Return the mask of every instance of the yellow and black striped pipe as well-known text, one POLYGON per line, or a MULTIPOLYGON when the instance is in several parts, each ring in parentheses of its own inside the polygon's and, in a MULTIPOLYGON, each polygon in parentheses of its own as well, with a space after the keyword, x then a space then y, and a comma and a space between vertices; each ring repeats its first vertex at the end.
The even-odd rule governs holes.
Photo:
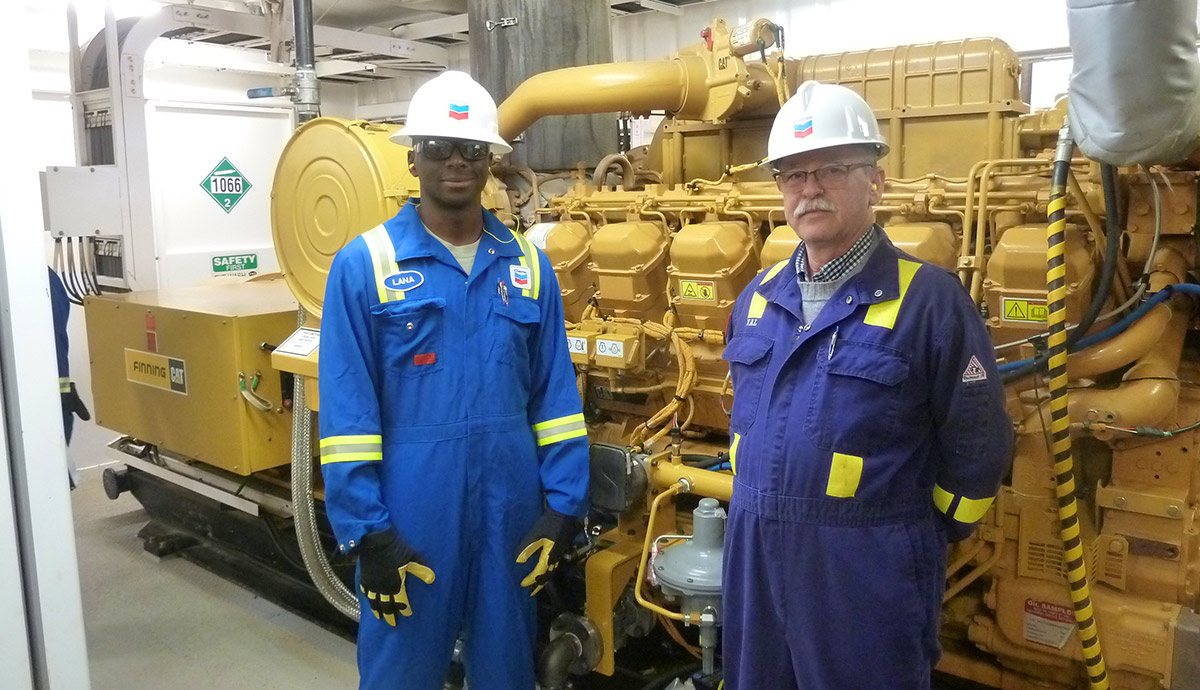
MULTIPOLYGON (((1063 554, 1077 624, 1077 628, 1091 688, 1095 690, 1108 690, 1109 684, 1090 595, 1084 547, 1081 538, 1073 473, 1072 443, 1069 430, 1066 313, 1065 216, 1065 191, 1073 147, 1066 118, 1060 132, 1054 167, 1051 196, 1048 208, 1049 226, 1047 231, 1048 340, 1049 359, 1048 364, 1052 443, 1063 554)), ((1106 209, 1108 213, 1115 213, 1117 209, 1106 209)))

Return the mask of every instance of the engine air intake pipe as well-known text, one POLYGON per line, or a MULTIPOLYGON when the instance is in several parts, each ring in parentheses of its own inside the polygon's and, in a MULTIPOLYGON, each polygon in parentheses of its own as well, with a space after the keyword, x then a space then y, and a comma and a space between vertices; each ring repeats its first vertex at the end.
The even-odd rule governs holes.
POLYGON ((708 90, 704 82, 706 70, 698 57, 684 56, 669 60, 591 65, 555 70, 535 75, 520 84, 498 108, 501 138, 510 141, 542 117, 550 115, 591 114, 623 111, 640 112, 663 110, 670 112, 698 112, 706 99, 708 90))

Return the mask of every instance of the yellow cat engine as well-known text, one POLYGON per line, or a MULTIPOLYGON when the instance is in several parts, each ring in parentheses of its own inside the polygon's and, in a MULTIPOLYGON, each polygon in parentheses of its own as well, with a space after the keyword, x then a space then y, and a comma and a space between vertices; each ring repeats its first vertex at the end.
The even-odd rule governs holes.
MULTIPOLYGON (((941 673, 1002 690, 1195 690, 1200 684, 1200 359, 1196 354, 1198 153, 1190 149, 1114 166, 1089 156, 1103 127, 1071 130, 1078 113, 1106 99, 1073 99, 1033 113, 1021 97, 1019 56, 1000 39, 968 39, 795 58, 783 54, 777 25, 763 18, 735 28, 714 19, 699 42, 667 60, 582 66, 534 75, 499 106, 500 135, 510 142, 542 116, 612 113, 666 113, 647 148, 608 155, 595 170, 534 170, 498 160, 482 203, 545 251, 561 285, 567 341, 591 441, 591 514, 562 577, 571 595, 541 601, 552 624, 543 671, 563 688, 571 674, 590 674, 587 687, 627 687, 630 668, 684 660, 694 688, 719 688, 720 562, 724 503, 734 492, 729 416, 735 396, 724 355, 726 323, 736 298, 759 272, 793 256, 799 242, 763 157, 773 116, 805 79, 841 84, 865 97, 891 146, 875 220, 900 249, 955 275, 989 329, 1006 389, 1007 416, 1016 440, 1011 470, 973 536, 950 546, 941 619, 941 673), (1063 255, 1065 297, 1053 313, 1047 288, 1048 260, 1063 255), (1051 345, 1046 330, 1055 318, 1066 324, 1066 345, 1051 345), (1073 505, 1078 527, 1064 529, 1061 511, 1073 505), (609 184, 609 165, 621 169, 619 184, 609 184)), ((135 296, 88 304, 113 317, 92 335, 97 385, 134 391, 135 410, 98 398, 99 415, 196 460, 195 464, 248 473, 286 460, 275 445, 262 461, 247 459, 248 444, 289 438, 272 424, 290 423, 291 494, 300 551, 316 589, 338 610, 354 616, 358 601, 332 573, 320 526, 321 494, 313 458, 319 349, 295 346, 317 339, 325 274, 338 248, 393 213, 415 189, 400 148, 382 145, 392 127, 319 117, 298 129, 280 161, 273 191, 273 233, 286 281, 301 306, 303 327, 267 361, 256 340, 275 343, 296 330, 297 315, 285 305, 251 313, 154 302, 135 296), (163 338, 152 361, 125 358, 144 349, 147 309, 166 325, 168 306, 221 339, 163 338), (261 397, 277 401, 280 371, 295 375, 295 415, 255 410, 237 386, 257 372, 261 397), (236 428, 243 446, 212 448, 204 433, 236 428), (172 359, 187 362, 187 397, 172 388, 172 359), (255 335, 233 321, 254 318, 286 332, 255 335), (200 398, 235 408, 218 420, 200 398), (192 422, 174 429, 161 414, 169 410, 192 422)), ((1146 140, 1194 148, 1200 133, 1152 134, 1146 140)), ((1116 64, 1142 59, 1139 45, 1125 45, 1116 64)), ((1195 104, 1189 91, 1159 105, 1195 104)), ((1174 52, 1195 62, 1194 39, 1174 52)), ((1111 129, 1123 133, 1139 123, 1113 120, 1111 129)))

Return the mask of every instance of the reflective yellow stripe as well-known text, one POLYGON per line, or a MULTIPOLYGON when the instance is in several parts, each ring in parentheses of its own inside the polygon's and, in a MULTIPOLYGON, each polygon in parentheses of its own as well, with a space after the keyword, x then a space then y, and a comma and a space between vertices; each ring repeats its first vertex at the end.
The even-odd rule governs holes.
POLYGON ((890 329, 894 327, 902 303, 913 279, 921 264, 916 262, 899 259, 899 297, 872 305, 868 309, 864 322, 865 324, 890 329))
POLYGON ((581 437, 586 435, 586 426, 583 414, 577 414, 537 423, 532 427, 539 447, 569 439, 581 437))
POLYGON ((775 277, 788 263, 789 260, 785 260, 779 262, 770 268, 760 282, 760 285, 765 284, 775 277))
POLYGON ((578 429, 543 438, 538 438, 537 445, 540 447, 567 440, 586 436, 587 431, 585 427, 578 429))
POLYGON ((971 524, 980 520, 985 514, 993 502, 995 497, 991 497, 980 499, 971 499, 962 497, 954 514, 954 519, 964 523, 971 524))
POLYGON ((321 449, 330 446, 352 444, 368 444, 373 443, 378 444, 382 443, 382 435, 347 435, 343 436, 332 436, 321 439, 320 444, 321 449))
POLYGON ((383 459, 381 435, 347 435, 343 436, 332 436, 320 440, 321 465, 340 462, 367 461, 378 461, 383 459))
POLYGON ((747 314, 748 319, 756 319, 760 318, 764 315, 767 304, 767 300, 755 291, 747 314))
POLYGON ((863 457, 834 452, 826 494, 833 497, 847 498, 855 496, 862 475, 863 457))
POLYGON ((934 501, 935 505, 943 514, 947 514, 950 508, 954 498, 953 494, 946 491, 938 485, 934 486, 934 501))
POLYGON ((741 439, 741 435, 736 433, 735 432, 733 441, 730 447, 729 454, 730 462, 733 473, 736 475, 736 451, 741 439))
POLYGON ((385 227, 380 225, 367 232, 363 236, 371 256, 372 265, 379 299, 381 303, 401 300, 405 298, 404 292, 387 288, 384 282, 387 278, 400 272, 395 257, 395 249, 385 227))
POLYGON ((574 422, 583 421, 584 417, 582 413, 566 416, 541 422, 533 425, 532 427, 535 432, 551 428, 552 427, 574 422))
POLYGON ((540 262, 538 256, 538 251, 530 241, 514 229, 513 235, 522 251, 523 255, 520 259, 520 264, 530 270, 530 287, 522 291, 524 296, 538 299, 540 292, 540 262))
POLYGON ((322 465, 334 463, 348 462, 380 461, 384 458, 381 450, 376 452, 350 452, 342 453, 322 454, 321 461, 322 465))
POLYGON ((59 383, 60 393, 69 393, 71 389, 70 384, 70 378, 63 377, 59 379, 59 383))

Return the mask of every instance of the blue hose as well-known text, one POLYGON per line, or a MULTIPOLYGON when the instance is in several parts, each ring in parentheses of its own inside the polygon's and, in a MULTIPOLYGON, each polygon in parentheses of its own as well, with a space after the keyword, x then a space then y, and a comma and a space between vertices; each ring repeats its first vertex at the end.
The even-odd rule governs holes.
MULTIPOLYGON (((1071 350, 1080 351, 1106 341, 1125 331, 1130 326, 1146 315, 1153 307, 1169 298, 1172 294, 1181 293, 1200 296, 1200 285, 1190 284, 1173 284, 1156 293, 1133 311, 1116 323, 1096 333, 1080 339, 1071 350)), ((998 371, 1005 380, 1012 380, 1031 373, 1035 367, 1035 359, 1029 358, 997 366, 998 371)))

